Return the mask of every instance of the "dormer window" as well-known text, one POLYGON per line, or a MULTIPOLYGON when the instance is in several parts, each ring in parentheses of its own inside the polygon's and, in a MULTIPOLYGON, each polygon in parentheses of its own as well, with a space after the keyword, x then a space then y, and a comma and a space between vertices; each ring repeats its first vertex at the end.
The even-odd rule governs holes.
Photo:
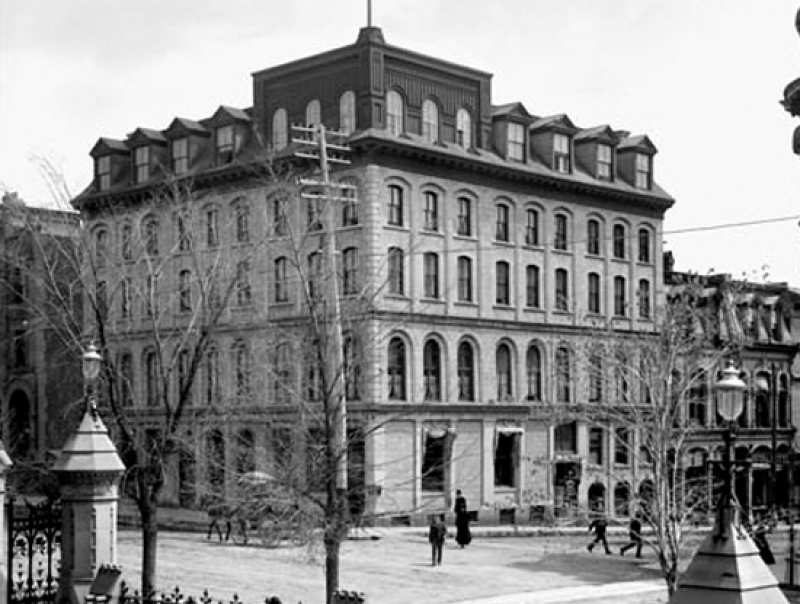
POLYGON ((637 152, 636 156, 635 171, 635 187, 641 189, 650 190, 652 181, 651 160, 651 156, 637 152))
POLYGON ((520 161, 524 161, 524 145, 525 137, 524 128, 521 124, 509 123, 508 126, 507 153, 507 157, 509 160, 520 161))
POLYGON ((134 166, 135 184, 140 184, 148 181, 150 177, 150 148, 146 146, 136 148, 134 156, 134 166))
POLYGON ((567 135, 559 133, 554 133, 553 167, 557 171, 563 173, 571 173, 571 168, 570 138, 567 135))
POLYGON ((111 185, 111 159, 109 155, 96 158, 96 175, 98 186, 101 191, 108 190, 111 185))
POLYGON ((397 91, 391 90, 387 93, 386 101, 387 105, 387 128, 392 135, 399 135, 403 133, 404 127, 403 118, 404 114, 403 99, 397 91))
POLYGON ((272 142, 274 150, 278 151, 285 148, 288 144, 287 123, 287 111, 283 108, 278 108, 273 115, 272 128, 272 142))
POLYGON ((315 126, 321 124, 321 110, 320 101, 315 99, 309 102, 306 108, 306 126, 315 126))
POLYGON ((181 138, 172 141, 171 149, 172 161, 172 168, 175 175, 181 175, 187 173, 189 168, 189 151, 188 138, 181 138))
POLYGON ((355 131, 356 120, 355 105, 355 93, 352 91, 346 91, 340 98, 340 119, 339 130, 348 135, 355 131))
POLYGON ((470 149, 472 146, 472 121, 469 113, 466 109, 462 108, 457 111, 457 127, 457 144, 465 149, 470 149))
POLYGON ((233 160, 235 147, 234 142, 234 128, 233 124, 217 128, 216 133, 217 163, 220 165, 231 163, 233 160))
POLYGON ((613 150, 611 146, 606 144, 597 144, 597 163, 596 167, 597 173, 597 178, 602 181, 613 182, 613 150))
POLYGON ((432 100, 426 99, 423 103, 422 109, 423 111, 423 118, 422 133, 425 141, 431 143, 437 142, 439 138, 439 115, 438 108, 432 100))

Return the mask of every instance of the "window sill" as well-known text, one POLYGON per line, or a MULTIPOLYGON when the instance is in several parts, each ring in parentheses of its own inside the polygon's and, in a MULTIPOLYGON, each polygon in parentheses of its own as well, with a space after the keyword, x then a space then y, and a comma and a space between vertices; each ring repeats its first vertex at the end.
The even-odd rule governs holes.
POLYGON ((454 301, 454 306, 458 307, 473 308, 477 308, 478 304, 475 302, 471 300, 459 300, 455 302, 454 301))
POLYGON ((470 234, 458 233, 457 233, 453 235, 453 239, 456 240, 470 241, 474 242, 478 240, 479 239, 475 236, 470 234))
POLYGON ((384 229, 407 233, 410 232, 410 228, 403 225, 398 225, 388 223, 384 225, 384 229))
POLYGON ((385 298, 398 300, 403 301, 409 301, 410 299, 411 298, 407 295, 402 293, 394 293, 388 292, 385 294, 385 298))
POLYGON ((493 242, 495 245, 503 247, 507 247, 511 248, 515 247, 515 244, 509 240, 506 240, 494 239, 493 242))
POLYGON ((424 303, 433 304, 443 305, 447 302, 441 298, 437 298, 427 297, 423 296, 420 301, 424 303))
POLYGON ((572 256, 573 255, 573 251, 568 249, 558 249, 554 247, 552 251, 555 254, 568 256, 572 256))
POLYGON ((560 309, 555 309, 552 311, 554 315, 565 316, 565 317, 570 316, 574 314, 572 311, 560 309))
POLYGON ((522 244, 523 248, 528 250, 535 251, 543 252, 545 247, 538 243, 530 243, 526 242, 522 244))
POLYGON ((496 303, 492 306, 494 310, 503 311, 510 311, 515 309, 515 307, 509 304, 500 303, 494 302, 496 303))
POLYGON ((278 300, 271 302, 270 306, 274 308, 275 307, 291 307, 294 303, 290 300, 284 300, 276 301, 278 300))
POLYGON ((438 230, 434 230, 426 229, 422 228, 424 229, 420 229, 420 234, 423 235, 434 237, 436 237, 444 239, 445 236, 444 233, 438 230))

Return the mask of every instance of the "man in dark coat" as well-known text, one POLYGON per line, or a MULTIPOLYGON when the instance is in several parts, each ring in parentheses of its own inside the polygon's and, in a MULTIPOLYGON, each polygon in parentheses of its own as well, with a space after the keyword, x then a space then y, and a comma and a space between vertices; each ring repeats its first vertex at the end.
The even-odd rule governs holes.
POLYGON ((440 516, 436 515, 432 516, 429 532, 429 543, 431 544, 432 560, 432 566, 441 565, 442 560, 443 548, 447 533, 447 529, 444 520, 444 514, 440 516))
POLYGON ((624 553, 631 548, 636 547, 636 557, 641 559, 642 542, 642 538, 641 534, 642 526, 638 513, 634 515, 629 524, 629 543, 620 548, 620 555, 624 556, 624 553))
POLYGON ((606 536, 607 522, 604 516, 599 516, 590 524, 589 531, 590 532, 594 531, 595 536, 592 542, 587 545, 587 550, 591 553, 596 543, 602 543, 605 549, 605 554, 610 554, 612 553, 609 547, 606 536))
POLYGON ((457 490, 454 509, 456 526, 456 541, 462 549, 471 542, 471 537, 469 513, 467 509, 467 502, 465 498, 462 494, 461 490, 457 490))

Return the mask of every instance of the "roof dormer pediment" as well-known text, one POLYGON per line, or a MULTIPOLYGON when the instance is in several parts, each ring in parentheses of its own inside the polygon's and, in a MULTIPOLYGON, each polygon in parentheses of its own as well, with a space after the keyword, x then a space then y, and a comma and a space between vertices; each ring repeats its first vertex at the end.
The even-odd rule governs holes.
POLYGON ((209 136, 210 134, 209 130, 199 122, 183 118, 175 118, 164 132, 167 138, 174 139, 191 135, 204 136, 209 136))
POLYGON ((618 144, 618 137, 614 130, 607 125, 601 125, 596 127, 580 130, 574 137, 576 143, 583 142, 596 142, 614 145, 618 144))
POLYGON ((249 111, 228 106, 221 105, 216 111, 211 118, 204 122, 212 128, 224 126, 231 124, 247 122, 251 121, 249 111))
POLYGON ((130 150, 124 141, 104 137, 100 137, 90 152, 90 156, 95 158, 111 154, 129 154, 130 150))
POLYGON ((653 154, 657 153, 657 149, 647 135, 636 135, 634 136, 628 136, 619 143, 618 148, 619 151, 636 151, 649 154, 653 154))
POLYGON ((529 113, 521 102, 515 102, 502 105, 494 106, 492 108, 492 119, 514 119, 528 122, 535 118, 529 113))
POLYGON ((530 130, 531 132, 547 130, 562 132, 570 134, 575 134, 579 130, 566 114, 559 114, 557 115, 539 118, 531 125, 530 130))
POLYGON ((134 132, 129 135, 127 141, 129 147, 135 147, 154 144, 163 146, 166 145, 166 138, 161 131, 144 128, 137 128, 134 132))

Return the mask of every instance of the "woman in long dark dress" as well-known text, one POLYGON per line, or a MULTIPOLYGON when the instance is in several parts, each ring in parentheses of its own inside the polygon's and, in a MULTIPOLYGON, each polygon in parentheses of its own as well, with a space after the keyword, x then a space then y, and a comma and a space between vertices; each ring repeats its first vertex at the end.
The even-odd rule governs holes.
POLYGON ((467 502, 465 498, 462 494, 461 490, 457 490, 454 509, 456 520, 456 541, 462 549, 471 542, 471 536, 469 524, 469 513, 467 509, 467 502))

